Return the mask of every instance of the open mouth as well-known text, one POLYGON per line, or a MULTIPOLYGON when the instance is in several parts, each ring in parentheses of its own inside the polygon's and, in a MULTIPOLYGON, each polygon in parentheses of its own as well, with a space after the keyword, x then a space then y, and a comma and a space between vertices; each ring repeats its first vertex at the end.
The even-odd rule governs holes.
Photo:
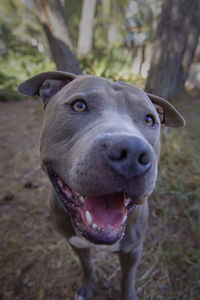
POLYGON ((123 236, 125 228, 125 224, 128 214, 134 209, 135 205, 130 196, 123 192, 114 193, 109 195, 100 196, 80 195, 68 187, 61 177, 55 174, 50 177, 52 182, 57 196, 72 218, 74 228, 77 233, 80 234, 95 244, 112 244, 119 240, 123 236))

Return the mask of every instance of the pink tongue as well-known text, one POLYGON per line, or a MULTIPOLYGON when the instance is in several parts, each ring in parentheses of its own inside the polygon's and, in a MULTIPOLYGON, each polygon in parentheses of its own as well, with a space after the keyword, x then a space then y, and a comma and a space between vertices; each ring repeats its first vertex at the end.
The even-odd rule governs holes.
POLYGON ((87 196, 85 199, 85 203, 84 207, 85 211, 89 211, 92 217, 92 223, 98 224, 97 225, 97 226, 103 229, 113 229, 121 226, 126 212, 124 202, 124 194, 122 193, 116 193, 116 194, 105 196, 97 197, 87 196))

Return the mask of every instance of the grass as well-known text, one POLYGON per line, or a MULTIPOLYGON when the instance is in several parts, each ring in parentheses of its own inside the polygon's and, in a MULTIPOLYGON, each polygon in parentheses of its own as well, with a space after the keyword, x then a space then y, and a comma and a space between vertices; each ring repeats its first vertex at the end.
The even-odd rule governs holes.
MULTIPOLYGON (((162 138, 162 150, 161 159, 159 167, 159 175, 157 188, 150 200, 150 227, 145 244, 143 259, 148 262, 149 274, 147 278, 145 289, 141 293, 141 299, 145 300, 149 299, 182 300, 196 300, 200 299, 200 257, 199 253, 200 243, 200 236, 199 232, 200 220, 200 204, 199 200, 200 196, 200 158, 199 154, 200 144, 200 138, 196 134, 199 123, 198 115, 200 111, 200 102, 196 99, 189 100, 188 95, 182 100, 179 99, 179 105, 186 118, 187 125, 184 129, 172 130, 169 131, 169 140, 162 138)), ((139 273, 142 279, 143 267, 142 264, 139 268, 139 273)), ((139 280, 139 290, 141 290, 139 280)))

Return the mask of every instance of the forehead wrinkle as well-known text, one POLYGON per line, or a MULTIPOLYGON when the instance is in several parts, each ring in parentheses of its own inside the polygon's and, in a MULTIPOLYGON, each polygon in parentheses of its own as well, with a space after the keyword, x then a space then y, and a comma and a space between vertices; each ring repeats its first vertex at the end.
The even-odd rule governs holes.
POLYGON ((103 92, 97 89, 91 89, 89 90, 85 91, 81 90, 79 92, 78 90, 74 93, 66 97, 65 100, 70 101, 74 99, 83 98, 83 99, 86 98, 84 99, 91 98, 89 99, 94 98, 94 100, 97 96, 98 98, 103 95, 102 94, 103 92))
POLYGON ((130 86, 129 93, 127 93, 127 99, 132 102, 137 103, 142 107, 146 109, 151 109, 149 110, 153 111, 155 110, 154 106, 151 101, 146 95, 144 91, 138 87, 133 85, 134 86, 130 86))
POLYGON ((101 79, 95 80, 97 79, 92 76, 86 75, 86 77, 80 78, 77 79, 71 82, 71 84, 67 85, 65 88, 65 93, 67 97, 69 95, 67 94, 83 93, 87 94, 96 93, 100 93, 104 91, 105 91, 106 80, 105 79, 101 79))
POLYGON ((106 79, 101 77, 98 77, 90 75, 83 75, 80 77, 73 81, 74 85, 78 85, 80 88, 89 90, 92 87, 96 89, 105 87, 103 86, 107 84, 110 82, 106 79))

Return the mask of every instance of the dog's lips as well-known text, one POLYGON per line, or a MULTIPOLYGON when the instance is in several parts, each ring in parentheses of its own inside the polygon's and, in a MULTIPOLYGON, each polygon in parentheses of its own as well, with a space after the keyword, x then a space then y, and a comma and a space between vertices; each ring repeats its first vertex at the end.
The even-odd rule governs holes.
POLYGON ((84 196, 79 194, 75 192, 66 185, 62 178, 55 174, 51 179, 54 187, 60 198, 65 207, 72 217, 73 222, 75 230, 91 241, 98 244, 113 244, 122 237, 124 232, 126 219, 128 214, 133 208, 134 204, 130 196, 123 192, 120 192, 109 195, 101 196, 84 196))

